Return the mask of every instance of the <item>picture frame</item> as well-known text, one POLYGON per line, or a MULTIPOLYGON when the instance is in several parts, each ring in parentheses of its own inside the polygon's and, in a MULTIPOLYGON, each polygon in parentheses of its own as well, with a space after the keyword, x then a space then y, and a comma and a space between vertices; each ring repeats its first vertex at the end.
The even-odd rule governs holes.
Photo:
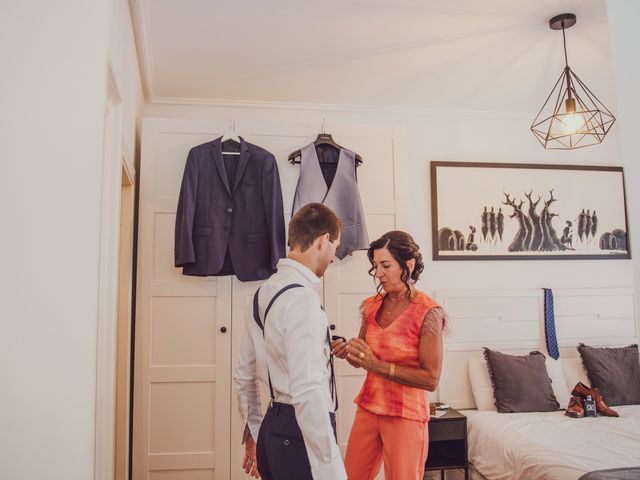
POLYGON ((430 168, 433 260, 540 260, 631 259, 623 167, 610 166, 459 162, 431 161, 430 168))

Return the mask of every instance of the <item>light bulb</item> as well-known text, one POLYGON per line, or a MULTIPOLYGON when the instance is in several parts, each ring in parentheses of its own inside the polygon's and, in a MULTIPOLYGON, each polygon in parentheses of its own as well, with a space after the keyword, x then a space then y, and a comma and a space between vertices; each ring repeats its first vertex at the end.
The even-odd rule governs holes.
POLYGON ((568 135, 577 133, 580 131, 584 130, 585 121, 584 114, 580 112, 573 112, 559 115, 560 127, 564 134, 568 135))
POLYGON ((565 101, 565 113, 557 114, 556 118, 559 124, 559 128, 564 135, 571 135, 579 132, 584 131, 586 122, 585 112, 577 112, 575 100, 574 98, 567 98, 565 101))

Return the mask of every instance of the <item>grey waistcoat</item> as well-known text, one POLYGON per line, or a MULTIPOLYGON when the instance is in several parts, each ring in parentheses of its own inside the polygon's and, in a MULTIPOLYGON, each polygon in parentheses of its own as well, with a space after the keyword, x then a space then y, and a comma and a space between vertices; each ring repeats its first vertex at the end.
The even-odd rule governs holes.
POLYGON ((334 211, 342 223, 341 242, 336 254, 337 258, 342 259, 356 250, 369 248, 369 241, 361 202, 355 174, 355 152, 341 148, 335 176, 328 187, 320 167, 318 157, 313 143, 301 148, 301 162, 299 178, 294 198, 293 209, 294 214, 302 207, 309 203, 322 203, 334 211))

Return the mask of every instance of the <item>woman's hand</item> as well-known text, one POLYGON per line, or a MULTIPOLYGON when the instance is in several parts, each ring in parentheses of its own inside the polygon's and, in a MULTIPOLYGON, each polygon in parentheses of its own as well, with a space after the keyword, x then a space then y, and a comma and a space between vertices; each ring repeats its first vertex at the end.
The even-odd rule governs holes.
POLYGON ((347 361, 352 365, 356 367, 361 367, 368 371, 378 372, 380 369, 381 361, 363 339, 359 338, 352 338, 348 343, 348 350, 347 361))
POLYGON ((245 453, 242 465, 244 472, 255 478, 260 478, 257 468, 256 451, 256 445, 254 440, 250 434, 246 437, 245 446, 245 453))
POLYGON ((331 343, 332 353, 337 357, 341 359, 346 359, 349 350, 347 342, 342 338, 338 338, 331 343))

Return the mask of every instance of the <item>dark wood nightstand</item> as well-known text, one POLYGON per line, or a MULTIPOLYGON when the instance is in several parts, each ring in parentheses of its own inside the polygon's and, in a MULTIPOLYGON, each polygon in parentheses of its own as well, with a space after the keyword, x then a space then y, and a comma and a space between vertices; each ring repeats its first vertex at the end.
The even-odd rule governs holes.
POLYGON ((440 470, 442 480, 444 479, 444 471, 450 469, 460 469, 464 470, 465 480, 468 480, 467 441, 467 418, 455 409, 449 408, 444 416, 437 418, 432 416, 428 424, 429 434, 429 447, 427 460, 425 466, 425 471, 440 470))

